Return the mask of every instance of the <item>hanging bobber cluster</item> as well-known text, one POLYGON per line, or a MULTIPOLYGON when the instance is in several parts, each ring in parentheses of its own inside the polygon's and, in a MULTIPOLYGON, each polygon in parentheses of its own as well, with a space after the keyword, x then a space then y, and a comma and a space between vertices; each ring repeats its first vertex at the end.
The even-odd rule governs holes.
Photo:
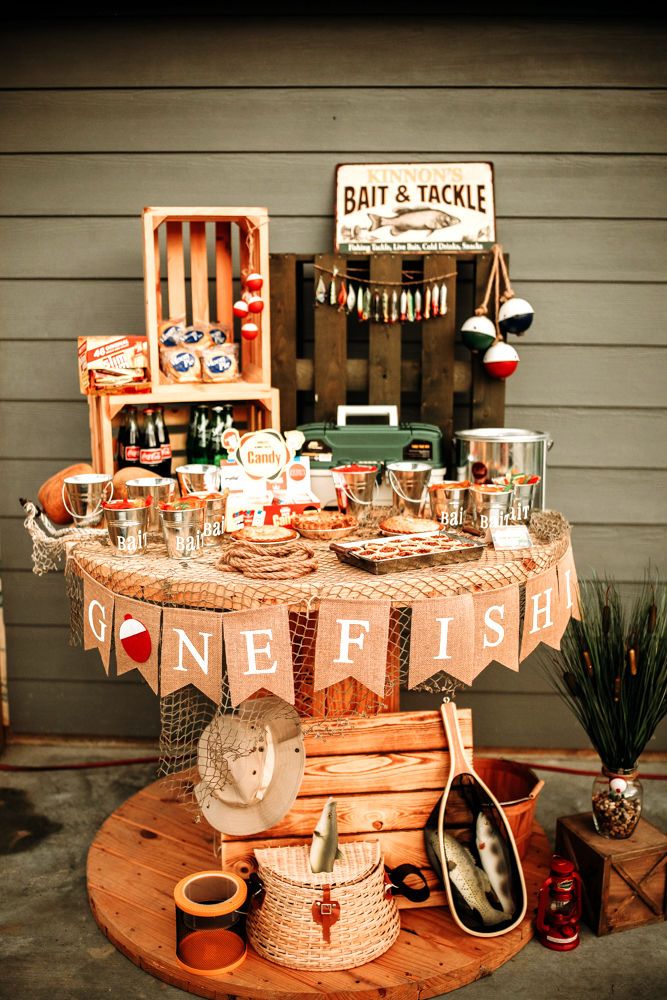
POLYGON ((253 340, 259 335, 259 326, 255 319, 264 309, 264 300, 259 294, 263 285, 263 278, 256 270, 242 276, 243 289, 242 297, 233 304, 233 314, 242 320, 241 331, 242 337, 247 340, 253 340))
POLYGON ((509 334, 522 335, 531 325, 534 313, 532 307, 526 300, 515 297, 510 281, 501 246, 496 244, 493 248, 493 261, 484 298, 474 315, 464 322, 461 328, 462 342, 472 351, 484 351, 483 362, 486 371, 492 378, 505 379, 513 374, 519 363, 519 353, 503 339, 509 334), (487 315, 492 289, 495 290, 495 324, 487 315), (501 274, 505 291, 500 292, 501 274))
POLYGON ((371 281, 341 273, 335 266, 331 272, 316 265, 318 276, 315 286, 315 305, 337 306, 338 311, 356 315, 360 322, 371 320, 376 323, 389 324, 419 322, 447 314, 447 286, 444 279, 454 276, 452 272, 437 276, 426 282, 407 277, 401 282, 388 282, 384 285, 376 285, 371 281), (331 279, 325 279, 325 274, 331 274, 331 279))

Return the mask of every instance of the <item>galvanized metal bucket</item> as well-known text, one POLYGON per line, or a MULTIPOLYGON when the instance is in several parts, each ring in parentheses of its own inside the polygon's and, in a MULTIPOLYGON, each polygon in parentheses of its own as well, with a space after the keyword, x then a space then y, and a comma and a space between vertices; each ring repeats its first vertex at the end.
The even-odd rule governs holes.
POLYGON ((444 481, 429 486, 429 499, 431 511, 433 518, 442 524, 451 527, 462 527, 468 507, 470 491, 467 485, 463 486, 457 481, 444 481))
POLYGON ((541 477, 534 494, 534 507, 541 509, 545 507, 546 473, 547 453, 553 445, 553 440, 548 433, 520 428, 479 428, 455 432, 456 474, 458 478, 481 482, 491 482, 499 476, 510 476, 514 471, 541 477))
POLYGON ((511 489, 501 492, 490 491, 482 486, 474 486, 471 492, 472 504, 472 517, 473 525, 482 532, 491 528, 510 524, 514 494, 511 489))
POLYGON ((338 506, 341 512, 355 516, 360 524, 367 520, 373 500, 378 469, 377 465, 366 465, 357 462, 355 465, 336 467, 332 471, 338 506))
POLYGON ((98 523, 102 516, 102 504, 109 501, 113 495, 113 488, 112 477, 105 474, 85 473, 65 478, 62 488, 62 498, 65 508, 75 521, 83 521, 91 525, 98 523))
POLYGON ((190 494, 203 500, 205 504, 204 533, 204 545, 219 545, 224 535, 224 528, 227 493, 221 493, 214 495, 201 491, 190 494))
POLYGON ((148 540, 148 525, 152 505, 145 505, 136 507, 120 509, 111 507, 104 507, 104 518, 111 543, 117 555, 131 556, 143 553, 146 548, 148 540))
POLYGON ((203 505, 199 507, 191 507, 174 510, 160 510, 163 535, 167 549, 167 553, 170 558, 181 559, 190 559, 200 556, 204 549, 204 527, 205 509, 203 505))
POLYGON ((194 492, 218 492, 221 484, 221 474, 218 466, 202 464, 182 465, 175 470, 182 495, 194 492))
POLYGON ((427 463, 412 461, 388 463, 386 467, 388 481, 392 489, 392 506, 401 514, 406 514, 418 516, 422 513, 426 498, 426 492, 433 468, 427 463))
POLYGON ((172 501, 176 492, 177 484, 176 479, 164 477, 146 477, 126 481, 126 487, 128 499, 152 497, 148 527, 148 531, 159 531, 160 527, 159 503, 172 501))

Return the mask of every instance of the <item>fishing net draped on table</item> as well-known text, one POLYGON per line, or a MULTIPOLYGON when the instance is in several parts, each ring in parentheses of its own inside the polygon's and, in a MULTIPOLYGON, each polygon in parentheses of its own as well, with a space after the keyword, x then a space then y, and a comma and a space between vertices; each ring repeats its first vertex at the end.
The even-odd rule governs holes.
MULTIPOLYGON (((391 701, 398 707, 398 689, 407 687, 412 610, 411 604, 419 600, 492 590, 518 583, 522 600, 525 580, 555 565, 569 546, 569 524, 558 514, 541 511, 531 522, 532 548, 508 553, 486 548, 478 561, 377 576, 340 562, 325 542, 307 542, 315 551, 318 571, 295 579, 256 580, 237 573, 223 572, 217 565, 227 543, 212 548, 190 563, 169 559, 162 543, 155 543, 148 554, 130 559, 115 556, 106 541, 85 540, 77 544, 67 564, 66 579, 70 599, 73 642, 81 641, 83 610, 82 570, 115 594, 167 607, 182 607, 198 610, 238 611, 278 604, 288 606, 295 689, 295 705, 307 735, 325 735, 342 727, 352 718, 378 714, 391 701), (319 603, 322 599, 390 601, 390 615, 384 700, 358 681, 349 679, 315 692, 313 674, 319 603)), ((161 774, 179 776, 197 766, 199 738, 216 716, 232 712, 223 648, 222 696, 216 705, 191 684, 161 699, 161 774)), ((208 785, 223 787, 234 761, 256 749, 256 739, 238 737, 244 728, 252 734, 252 727, 213 727, 209 730, 219 743, 209 748, 209 760, 215 760, 215 774, 206 775, 208 785)), ((463 685, 443 671, 427 679, 415 690, 452 695, 463 685)), ((251 723, 254 709, 252 698, 232 711, 251 723)))

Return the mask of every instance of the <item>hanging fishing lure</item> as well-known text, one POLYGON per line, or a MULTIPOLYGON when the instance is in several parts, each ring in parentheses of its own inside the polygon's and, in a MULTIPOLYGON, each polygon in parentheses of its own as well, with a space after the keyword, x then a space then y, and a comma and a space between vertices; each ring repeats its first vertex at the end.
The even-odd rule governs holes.
POLYGON ((431 291, 430 286, 427 286, 425 290, 424 301, 424 305, 423 316, 425 320, 429 320, 431 316, 431 291))
POLYGON ((385 288, 382 293, 381 300, 382 316, 382 320, 384 324, 388 324, 390 320, 389 309, 389 297, 388 293, 385 288))
POLYGON ((376 289, 373 293, 372 302, 372 318, 375 323, 379 323, 381 318, 381 303, 380 294, 376 289))
POLYGON ((348 315, 354 311, 356 303, 356 294, 353 286, 350 282, 347 298, 346 306, 348 315))
POLYGON ((363 308, 362 317, 363 321, 367 321, 369 319, 371 312, 371 293, 370 288, 367 287, 364 293, 363 300, 363 308))
POLYGON ((422 318, 422 295, 420 290, 416 289, 414 297, 414 317, 416 321, 420 321, 422 318))
POLYGON ((408 322, 413 322, 415 318, 414 297, 412 291, 409 289, 407 292, 407 308, 406 313, 408 322))
POLYGON ((440 288, 440 315, 444 315, 448 312, 447 301, 447 285, 443 282, 440 288))
POLYGON ((348 294, 344 279, 343 281, 342 279, 340 288, 337 299, 338 305, 338 311, 343 312, 346 306, 348 294))
POLYGON ((359 286, 356 303, 357 317, 360 322, 363 318, 364 300, 364 295, 363 288, 359 286))
POLYGON ((329 303, 332 307, 336 304, 337 300, 337 292, 335 275, 338 272, 334 271, 334 276, 331 281, 329 289, 329 303))
POLYGON ((322 274, 320 273, 315 292, 315 296, 317 304, 324 304, 326 301, 327 293, 327 289, 322 274))
POLYGON ((437 317, 439 315, 440 307, 439 309, 440 291, 439 287, 436 283, 433 287, 432 296, 432 309, 433 317, 437 317))
POLYGON ((397 323, 399 318, 399 304, 398 293, 395 288, 392 293, 391 302, 391 307, 390 322, 393 324, 397 323))
POLYGON ((407 319, 407 292, 404 290, 402 290, 400 298, 400 317, 401 323, 407 319))

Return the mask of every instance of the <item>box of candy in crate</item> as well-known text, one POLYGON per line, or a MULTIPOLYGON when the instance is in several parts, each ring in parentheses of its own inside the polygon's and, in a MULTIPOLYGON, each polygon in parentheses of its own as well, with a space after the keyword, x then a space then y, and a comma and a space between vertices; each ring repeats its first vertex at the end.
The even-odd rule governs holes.
POLYGON ((228 462, 221 465, 221 489, 229 489, 226 508, 225 531, 230 532, 245 526, 289 525, 294 514, 299 514, 309 509, 319 509, 321 505, 311 486, 309 458, 299 457, 290 460, 276 480, 256 479, 248 475, 237 462, 228 462))

